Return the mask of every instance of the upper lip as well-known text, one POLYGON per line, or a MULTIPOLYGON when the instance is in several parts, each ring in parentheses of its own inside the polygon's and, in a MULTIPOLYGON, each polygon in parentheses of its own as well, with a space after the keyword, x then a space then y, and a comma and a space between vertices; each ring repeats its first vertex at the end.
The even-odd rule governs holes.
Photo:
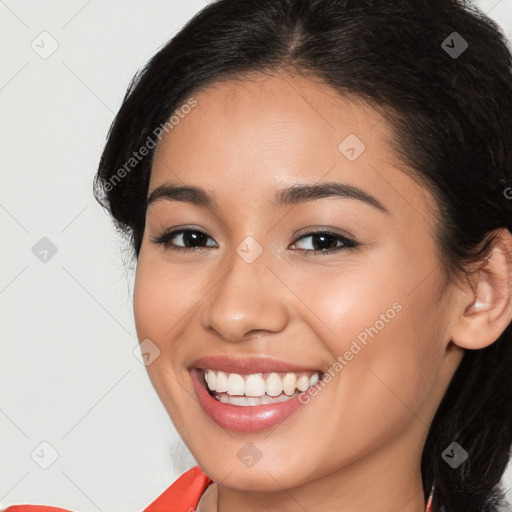
POLYGON ((227 373, 249 374, 273 372, 290 372, 313 371, 320 371, 319 369, 304 365, 294 364, 284 361, 276 359, 259 357, 228 356, 219 355, 215 356, 210 356, 200 357, 191 364, 189 368, 209 369, 223 371, 227 373))

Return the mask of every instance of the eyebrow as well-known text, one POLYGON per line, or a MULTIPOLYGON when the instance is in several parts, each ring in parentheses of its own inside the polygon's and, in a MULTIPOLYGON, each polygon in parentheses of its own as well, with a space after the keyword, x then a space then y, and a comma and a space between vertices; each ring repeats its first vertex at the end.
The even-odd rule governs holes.
MULTIPOLYGON (((378 200, 368 193, 354 186, 336 182, 325 182, 312 184, 298 184, 279 190, 274 199, 274 205, 279 207, 290 206, 313 200, 332 197, 358 200, 383 212, 389 214, 389 210, 378 200)), ((146 207, 160 200, 183 201, 205 208, 216 209, 216 199, 210 192, 195 186, 179 186, 166 183, 155 188, 146 200, 146 207)))

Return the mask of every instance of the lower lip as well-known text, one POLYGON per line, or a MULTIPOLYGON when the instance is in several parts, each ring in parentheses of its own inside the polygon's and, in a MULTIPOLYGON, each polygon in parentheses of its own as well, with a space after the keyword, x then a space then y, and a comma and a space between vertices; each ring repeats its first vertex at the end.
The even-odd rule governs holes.
POLYGON ((257 431, 272 427, 280 423, 296 410, 304 405, 299 400, 300 395, 283 402, 253 406, 237 406, 220 402, 211 396, 202 382, 202 373, 199 369, 193 368, 190 372, 197 397, 200 404, 204 410, 210 417, 214 421, 223 428, 231 431, 244 432, 250 432, 257 431))

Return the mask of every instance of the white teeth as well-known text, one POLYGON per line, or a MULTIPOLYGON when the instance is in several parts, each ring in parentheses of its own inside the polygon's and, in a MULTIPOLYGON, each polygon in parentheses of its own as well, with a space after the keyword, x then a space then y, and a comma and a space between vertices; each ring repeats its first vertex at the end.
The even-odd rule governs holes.
MULTIPOLYGON (((282 381, 278 373, 271 373, 268 377, 266 381, 266 392, 269 396, 273 396, 273 397, 277 396, 281 394, 283 390, 282 385, 282 381)), ((309 383, 309 378, 308 381, 309 383)))
POLYGON ((248 376, 245 382, 245 395, 249 397, 259 397, 264 395, 266 388, 266 384, 263 378, 259 375, 252 374, 248 376))
POLYGON ((227 390, 227 375, 223 372, 218 372, 215 379, 214 386, 215 391, 220 392, 226 392, 227 390))
POLYGON ((228 403, 232 404, 233 405, 241 406, 246 405, 247 398, 242 396, 229 396, 228 399, 228 403))
POLYGON ((309 388, 310 380, 307 376, 302 376, 297 379, 296 386, 301 392, 305 391, 309 388))
POLYGON ((242 397, 240 398, 245 399, 246 403, 245 405, 253 406, 262 404, 261 403, 261 397, 242 397))
POLYGON ((209 370, 205 375, 205 379, 210 389, 215 389, 215 378, 216 380, 215 372, 214 372, 211 370, 209 370))
POLYGON ((290 400, 299 394, 298 391, 291 396, 283 395, 276 397, 271 397, 267 395, 259 397, 231 396, 226 393, 222 393, 215 396, 216 399, 223 403, 229 404, 237 406, 252 406, 263 405, 290 400))
POLYGON ((244 380, 242 376, 238 374, 231 373, 227 380, 227 390, 228 394, 233 395, 244 395, 244 380))
POLYGON ((269 396, 265 394, 265 395, 260 398, 261 404, 264 405, 271 404, 273 401, 273 399, 269 396))
POLYGON ((287 373, 284 378, 282 382, 282 384, 283 390, 286 395, 290 396, 294 393, 296 386, 296 378, 295 374, 291 373, 287 373))
MULTIPOLYGON (((318 383, 321 376, 321 372, 300 372, 296 373, 290 372, 286 373, 282 372, 262 373, 243 375, 235 373, 227 373, 210 369, 204 369, 204 378, 208 388, 212 391, 219 394, 226 394, 230 396, 254 398, 258 400, 257 404, 253 401, 255 405, 260 404, 266 398, 272 398, 269 403, 276 401, 274 397, 286 399, 296 394, 296 390, 302 392, 318 383)), ((219 395, 226 404, 225 399, 219 395)), ((247 405, 248 401, 243 402, 247 405)))
POLYGON ((238 406, 251 406, 262 405, 264 397, 256 397, 234 396, 228 396, 228 403, 238 406))

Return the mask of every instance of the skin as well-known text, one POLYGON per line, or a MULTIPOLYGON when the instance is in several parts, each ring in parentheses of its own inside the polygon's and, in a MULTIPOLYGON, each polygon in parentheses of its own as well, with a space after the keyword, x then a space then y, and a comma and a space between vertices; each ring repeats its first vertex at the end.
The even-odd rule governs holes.
MULTIPOLYGON (((148 195, 162 183, 198 185, 216 197, 216 208, 210 209, 184 202, 161 199, 148 207, 134 290, 134 314, 139 341, 149 338, 162 353, 146 370, 178 432, 202 468, 219 486, 219 511, 357 511, 366 510, 420 512, 425 508, 421 483, 420 462, 427 429, 465 349, 478 349, 495 341, 510 321, 510 232, 500 233, 487 271, 476 272, 474 280, 448 280, 442 271, 435 239, 437 228, 431 192, 414 180, 390 149, 391 125, 372 108, 311 79, 282 73, 269 76, 255 75, 252 80, 222 82, 193 95, 198 103, 159 143, 154 159, 148 195), (396 302, 403 307, 311 401, 274 428, 252 433, 227 432, 211 420, 198 404, 187 368, 201 355, 266 356, 327 371, 363 329, 372 326, 396 302), (357 200, 331 197, 312 200, 294 206, 274 207, 272 201, 276 191, 291 184, 335 181, 359 187, 382 203, 388 214, 357 200), (212 246, 180 253, 151 241, 166 229, 185 226, 205 231, 212 246), (330 229, 360 241, 360 245, 325 254, 313 254, 315 236, 298 241, 306 228, 330 229), (349 161, 337 147, 350 134, 355 134, 367 147, 355 161, 349 161), (238 255, 236 247, 249 235, 264 249, 261 255, 250 264, 238 255), (251 441, 263 456, 249 469, 237 458, 238 451, 251 441), (472 305, 478 298, 484 305, 476 311, 472 305)), ((183 238, 175 237, 172 242, 183 247, 183 238)))

